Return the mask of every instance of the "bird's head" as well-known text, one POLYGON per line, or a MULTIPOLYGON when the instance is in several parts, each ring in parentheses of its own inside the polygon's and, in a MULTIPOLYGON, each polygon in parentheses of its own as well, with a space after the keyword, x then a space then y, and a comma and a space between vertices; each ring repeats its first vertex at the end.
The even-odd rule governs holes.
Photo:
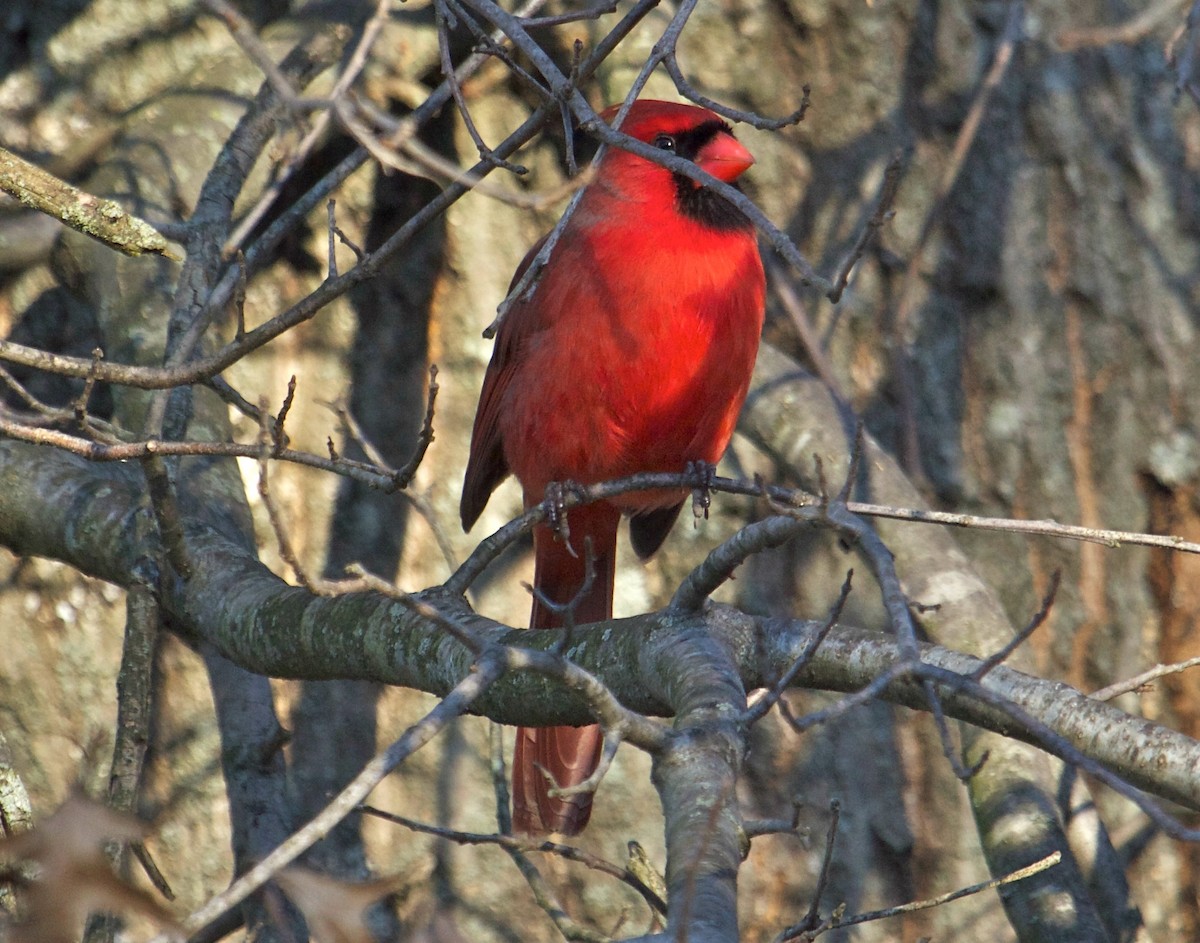
MULTIPOLYGON (((632 106, 621 126, 621 131, 642 142, 690 161, 719 180, 732 184, 756 161, 749 151, 735 138, 729 125, 715 113, 697 106, 656 100, 638 100, 632 106)), ((658 190, 673 197, 677 208, 685 215, 703 224, 722 229, 746 227, 745 217, 726 200, 687 176, 625 151, 613 150, 604 159, 600 176, 645 195, 658 190)), ((620 106, 614 105, 601 112, 601 118, 611 124, 620 106)))
MULTIPOLYGON (((735 139, 729 125, 715 113, 697 106, 654 100, 639 100, 634 103, 621 127, 623 132, 647 144, 692 161, 707 172, 726 182, 733 182, 756 161, 749 151, 735 139)), ((601 117, 610 124, 615 118, 619 104, 603 110, 601 117)))

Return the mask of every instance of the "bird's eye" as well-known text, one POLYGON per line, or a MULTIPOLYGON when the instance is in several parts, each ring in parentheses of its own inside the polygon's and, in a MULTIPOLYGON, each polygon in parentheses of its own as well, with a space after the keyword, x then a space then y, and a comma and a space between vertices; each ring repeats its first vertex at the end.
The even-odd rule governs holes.
POLYGON ((671 152, 675 151, 676 144, 675 140, 672 136, 665 134, 659 134, 654 140, 653 144, 656 148, 671 152))

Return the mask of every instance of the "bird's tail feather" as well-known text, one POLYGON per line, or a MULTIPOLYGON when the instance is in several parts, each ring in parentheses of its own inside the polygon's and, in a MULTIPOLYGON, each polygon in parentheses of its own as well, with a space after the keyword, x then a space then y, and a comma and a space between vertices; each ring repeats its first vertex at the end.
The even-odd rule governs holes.
MULTIPOLYGON (((575 836, 585 827, 591 815, 592 797, 590 793, 553 797, 548 794, 553 787, 568 788, 586 780, 595 770, 600 758, 603 739, 598 725, 580 727, 518 728, 513 764, 513 823, 515 831, 530 834, 554 832, 575 836)), ((588 537, 594 569, 593 583, 577 602, 572 614, 577 625, 611 618, 615 569, 616 535, 621 512, 604 502, 570 510, 568 518, 570 541, 564 541, 543 525, 535 530, 535 587, 550 601, 562 605, 572 601, 585 582, 588 537)), ((530 625, 531 629, 561 627, 562 617, 534 597, 530 625)))

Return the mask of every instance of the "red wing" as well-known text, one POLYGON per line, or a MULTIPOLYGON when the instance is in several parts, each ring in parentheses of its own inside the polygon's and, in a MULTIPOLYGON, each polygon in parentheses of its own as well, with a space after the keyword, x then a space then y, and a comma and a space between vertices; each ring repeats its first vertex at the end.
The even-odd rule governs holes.
MULTIPOLYGON (((519 369, 519 351, 525 339, 541 327, 541 319, 535 302, 515 303, 509 310, 498 332, 491 360, 486 371, 475 418, 468 461, 460 504, 460 515, 464 530, 469 530, 482 512, 492 492, 509 475, 499 424, 499 419, 507 388, 519 369)), ((546 241, 545 236, 531 248, 517 268, 509 287, 509 292, 520 279, 546 241)))

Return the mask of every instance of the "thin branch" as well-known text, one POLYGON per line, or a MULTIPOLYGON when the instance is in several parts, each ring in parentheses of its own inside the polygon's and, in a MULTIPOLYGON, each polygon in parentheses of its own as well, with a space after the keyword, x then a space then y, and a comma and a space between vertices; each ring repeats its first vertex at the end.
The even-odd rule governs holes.
POLYGON ((602 0, 590 7, 557 15, 537 16, 522 16, 525 26, 530 29, 555 26, 592 19, 597 19, 601 16, 615 12, 617 8, 616 0, 602 0))
MULTIPOLYGON (((471 173, 415 138, 409 138, 396 145, 375 139, 367 129, 352 122, 346 127, 361 144, 371 150, 372 155, 383 164, 404 172, 433 180, 460 183, 474 192, 511 206, 534 210, 541 210, 561 202, 586 185, 595 177, 591 167, 581 173, 570 175, 562 183, 543 191, 521 191, 492 183, 480 175, 471 173)), ((368 116, 374 125, 385 131, 397 129, 402 123, 391 118, 366 101, 358 101, 360 112, 368 116)))
MULTIPOLYGON (((564 937, 570 938, 577 926, 562 909, 538 869, 528 858, 518 839, 511 842, 501 842, 500 845, 516 866, 529 886, 539 907, 546 912, 564 937)), ((512 838, 512 828, 509 793, 505 767, 503 741, 500 724, 492 723, 489 730, 490 765, 499 833, 504 838, 512 838)))
POLYGON ((747 838, 753 839, 760 836, 795 833, 799 828, 801 808, 805 804, 802 796, 794 796, 792 802, 792 817, 787 819, 747 820, 743 821, 743 831, 747 838))
POLYGON ((875 211, 860 232, 858 238, 839 266, 828 297, 831 302, 837 303, 848 285, 851 272, 861 258, 872 241, 876 239, 883 227, 894 215, 893 206, 897 196, 906 161, 906 154, 901 150, 896 150, 886 166, 875 211))
POLYGON ((887 313, 885 334, 889 335, 901 425, 898 451, 902 465, 911 476, 919 479, 923 472, 916 424, 917 406, 908 339, 911 317, 918 300, 919 273, 927 244, 943 213, 980 126, 988 104, 1007 71, 1023 33, 1025 13, 1024 0, 1009 0, 1008 17, 990 67, 979 87, 968 111, 923 222, 898 289, 895 309, 887 313))
POLYGON ((812 636, 800 654, 789 668, 768 691, 746 710, 743 720, 748 724, 754 724, 769 712, 781 699, 786 690, 791 687, 800 671, 809 663, 816 654, 821 643, 837 623, 848 599, 852 585, 853 569, 847 573, 837 599, 824 623, 812 636))
MULTIPOLYGON (((430 621, 442 631, 455 638, 474 654, 481 654, 485 648, 484 644, 474 633, 454 619, 447 616, 436 607, 416 596, 405 592, 386 580, 367 572, 359 564, 350 564, 346 570, 359 582, 359 586, 349 586, 343 591, 360 591, 364 589, 379 593, 399 603, 405 608, 430 621)), ((513 663, 512 650, 506 649, 506 655, 509 659, 508 668, 520 667, 513 663)))
MULTIPOLYGON (((400 764, 434 737, 451 721, 464 713, 505 672, 504 659, 496 653, 485 657, 476 663, 475 669, 423 718, 407 730, 400 739, 370 761, 359 774, 312 820, 227 888, 191 914, 182 924, 190 932, 196 931, 245 899, 327 834, 339 822, 358 807, 370 792, 400 764)), ((167 937, 160 935, 152 943, 167 943, 167 937)))
MULTIPOLYGON (((258 493, 267 511, 272 530, 275 536, 281 559, 289 566, 300 584, 311 592, 318 593, 322 590, 321 581, 312 579, 300 560, 288 533, 286 525, 270 490, 269 479, 270 459, 274 450, 271 445, 271 429, 267 421, 265 403, 262 411, 263 421, 260 427, 260 450, 258 458, 258 493)), ((276 419, 276 433, 282 436, 282 423, 276 419)))
MULTIPOLYGON (((475 124, 455 72, 451 56, 449 32, 456 24, 445 0, 434 0, 433 4, 440 59, 444 78, 449 84, 450 92, 465 127, 482 159, 493 166, 521 175, 528 173, 524 166, 496 157, 493 151, 484 141, 475 124)), ((502 46, 490 43, 490 38, 465 14, 463 19, 481 41, 488 45, 491 51, 500 53, 502 46)), ((523 72, 513 64, 515 73, 523 72)))
POLYGON ((667 608, 684 612, 698 612, 711 594, 731 577, 738 566, 757 553, 787 544, 800 531, 814 527, 821 515, 817 508, 803 508, 786 515, 775 515, 742 527, 709 553, 704 560, 681 581, 667 608))
POLYGON ((799 717, 794 716, 786 699, 782 699, 778 702, 782 715, 796 733, 803 733, 808 730, 843 716, 851 710, 873 700, 880 698, 888 687, 912 673, 915 666, 902 663, 896 663, 879 673, 867 684, 858 690, 846 695, 827 707, 813 711, 799 717))
MULTIPOLYGON (((95 442, 55 430, 21 423, 5 418, 0 410, 0 432, 10 438, 61 449, 95 462, 121 462, 153 456, 208 456, 258 458, 262 447, 255 444, 231 442, 143 440, 109 444, 95 442)), ((288 448, 272 449, 271 459, 305 466, 341 475, 388 493, 402 489, 405 485, 398 472, 342 457, 328 458, 288 448)))
MULTIPOLYGON (((1158 547, 1200 555, 1200 544, 1175 536, 1080 527, 1047 520, 1029 521, 895 507, 849 500, 844 509, 852 515, 1014 533, 1030 534, 1100 543, 1112 548, 1137 545, 1158 547)), ((671 607, 687 608, 707 587, 718 585, 734 568, 756 550, 788 540, 791 531, 782 525, 763 522, 757 522, 766 533, 777 527, 785 532, 741 538, 736 534, 723 544, 725 557, 711 557, 688 577, 688 589, 681 584, 671 607)), ((444 586, 455 594, 465 593, 472 583, 503 550, 545 517, 545 510, 538 504, 482 541, 444 586)), ((694 477, 686 474, 644 473, 580 489, 578 493, 565 496, 565 508, 642 489, 688 489, 694 485, 694 477)), ((803 491, 775 485, 764 488, 770 500, 786 506, 799 523, 806 516, 795 513, 803 508, 819 508, 820 498, 803 491)), ((715 477, 710 485, 714 491, 758 497, 765 493, 762 482, 715 477)), ((802 522, 811 527, 819 514, 811 510, 812 519, 802 522)))
POLYGON ((1114 44, 1133 45, 1145 38, 1171 17, 1181 13, 1190 0, 1159 0, 1123 22, 1110 26, 1086 27, 1063 30, 1054 37, 1058 47, 1065 52, 1073 52, 1081 49, 1114 44))
MULTIPOLYGON (((351 173, 367 160, 367 150, 361 147, 345 159, 272 225, 251 251, 255 258, 268 257, 279 239, 351 173)), ((244 241, 273 204, 285 185, 292 179, 327 125, 328 115, 322 114, 307 137, 299 145, 276 181, 264 191, 256 205, 229 238, 224 250, 227 257, 244 241)), ((391 4, 383 0, 378 5, 344 71, 335 86, 334 93, 339 99, 365 64, 367 52, 381 29, 391 4)), ((396 132, 391 143, 396 146, 416 133, 417 129, 450 98, 449 83, 444 81, 416 110, 403 119, 403 128, 396 132)), ((474 73, 489 57, 474 53, 458 67, 455 74, 457 81, 461 82, 474 73)), ((228 272, 209 301, 209 307, 224 305, 227 290, 228 272)), ((532 12, 544 5, 545 0, 530 0, 519 12, 532 12)))
MULTIPOLYGON (((1078 526, 1047 519, 1026 520, 907 508, 848 500, 844 506, 851 514, 902 521, 1097 543, 1113 549, 1129 546, 1149 546, 1190 554, 1200 554, 1200 544, 1178 536, 1078 526)), ((153 440, 106 444, 6 418, 0 408, 0 432, 7 437, 60 448, 95 462, 122 462, 152 454, 167 456, 217 456, 258 458, 259 446, 247 443, 153 440)), ((385 463, 364 463, 341 457, 329 458, 288 448, 276 451, 272 458, 335 473, 389 493, 403 488, 412 460, 401 470, 390 470, 385 463)), ((463 593, 492 559, 536 522, 543 520, 543 513, 536 508, 507 525, 478 546, 446 587, 463 593)), ((664 473, 645 473, 585 488, 586 501, 613 497, 643 488, 692 488, 695 476, 664 473)), ((820 499, 801 490, 772 485, 766 490, 771 499, 797 508, 815 505, 820 499)), ((716 476, 711 483, 712 490, 738 495, 761 496, 761 484, 716 476)), ((233 392, 221 381, 213 381, 228 397, 233 392)), ((0 368, 0 380, 8 383, 11 377, 0 368)), ((571 499, 566 506, 573 507, 585 500, 571 499)), ((238 396, 245 409, 255 409, 238 396)))
MULTIPOLYGON (((226 0, 200 0, 200 5, 222 21, 233 39, 246 55, 262 73, 279 99, 290 107, 296 109, 302 107, 301 99, 290 79, 280 70, 271 52, 258 36, 255 25, 226 0)), ((312 107, 321 107, 319 103, 312 107)))
POLYGON ((1061 569, 1056 569, 1052 574, 1049 586, 1038 611, 1022 630, 1007 644, 994 654, 988 657, 972 676, 975 680, 979 681, 996 666, 1002 663, 1041 626, 1046 622, 1057 595, 1061 581, 1061 569))
POLYGON ((413 454, 405 465, 395 472, 394 479, 400 488, 406 488, 412 481, 434 437, 433 423, 437 396, 440 388, 437 382, 438 368, 436 364, 431 364, 429 368, 429 381, 427 391, 427 403, 421 429, 418 434, 413 454))
POLYGON ((1190 553, 1200 553, 1200 544, 1173 536, 1095 528, 1064 524, 1051 520, 1027 520, 989 517, 958 513, 899 508, 862 502, 847 502, 847 508, 853 513, 868 517, 879 517, 903 521, 937 524, 966 528, 1049 537, 1096 543, 1115 549, 1124 546, 1150 546, 1190 553))
POLYGON ((1030 741, 1068 763, 1077 766, 1135 804, 1170 837, 1183 841, 1200 841, 1200 828, 1190 828, 1170 815, 1122 776, 1114 772, 1082 751, 1047 724, 1019 705, 966 675, 923 663, 913 671, 922 681, 928 680, 962 693, 1004 713, 1012 723, 1019 726, 1030 741))
MULTIPOLYGON (((902 584, 896 571, 892 554, 872 527, 851 511, 845 500, 837 500, 821 506, 823 520, 860 549, 878 583, 882 600, 892 630, 895 634, 905 659, 915 661, 917 657, 916 630, 902 584)), ((846 481, 847 489, 853 479, 851 474, 846 481)), ((856 465, 852 459, 851 469, 856 465)))
MULTIPOLYGON (((820 924, 819 911, 820 901, 828 884, 833 860, 833 855, 840 818, 841 804, 837 798, 830 801, 831 818, 827 830, 824 852, 816 886, 813 891, 809 910, 795 928, 800 931, 815 929, 820 924)), ((790 931, 784 931, 777 939, 786 939, 786 934, 790 931)))
POLYGON ((977 762, 970 767, 965 766, 960 757, 958 749, 954 743, 941 700, 932 682, 923 679, 922 687, 930 713, 933 719, 944 757, 956 778, 962 783, 966 783, 980 771, 989 758, 986 751, 977 762))
POLYGON ((1176 663, 1168 664, 1159 664, 1131 678, 1116 682, 1094 692, 1090 696, 1094 699, 1101 701, 1107 701, 1143 687, 1160 678, 1185 671, 1200 665, 1200 656, 1176 663))
POLYGON ((945 208, 946 201, 956 182, 982 122, 983 116, 995 90, 999 87, 1011 63, 1018 43, 1023 36, 1025 12, 1024 0, 1009 0, 1008 16, 991 64, 974 97, 955 142, 947 164, 942 173, 935 196, 922 223, 917 241, 912 250, 901 288, 900 304, 896 314, 897 331, 903 337, 914 302, 914 290, 925 247, 945 208))
POLYGON ((791 113, 781 118, 771 119, 749 110, 737 109, 707 97, 698 91, 686 78, 678 63, 676 50, 673 44, 663 57, 663 65, 670 76, 680 94, 689 100, 729 120, 746 123, 760 130, 777 131, 803 121, 810 106, 810 86, 806 84, 801 87, 802 98, 799 106, 791 113))
MULTIPOLYGON (((121 660, 117 678, 117 719, 114 729, 114 741, 108 788, 108 806, 123 813, 136 814, 145 756, 150 739, 153 687, 152 678, 155 644, 161 621, 161 613, 153 586, 145 581, 129 587, 126 596, 126 620, 121 660)), ((85 943, 111 943, 118 925, 111 915, 92 917, 85 933, 85 943)), ((138 857, 158 890, 170 901, 175 897, 146 852, 144 845, 139 841, 130 844, 140 850, 138 857)), ((120 867, 125 855, 123 847, 115 846, 108 855, 115 866, 120 867)))
POLYGON ((1001 877, 976 884, 932 898, 847 917, 831 918, 827 926, 823 926, 813 934, 805 933, 800 923, 794 928, 788 928, 775 938, 775 943, 784 943, 796 939, 812 940, 827 930, 837 929, 914 912, 942 905, 969 896, 1029 878, 1059 864, 1063 855, 1060 851, 1056 851, 1039 860, 1001 877))
POLYGON ((622 881, 639 893, 652 909, 662 914, 666 913, 666 902, 626 868, 618 866, 599 856, 578 847, 540 838, 496 833, 470 833, 424 823, 364 804, 359 811, 423 834, 434 835, 462 845, 491 844, 506 848, 514 848, 522 852, 541 852, 577 862, 622 881))
POLYGON ((824 346, 813 327, 805 306, 793 287, 786 273, 773 257, 766 257, 764 261, 770 287, 792 321, 804 352, 817 375, 839 401, 846 401, 824 346))
POLYGON ((186 580, 191 576, 193 569, 184 537, 184 518, 180 510, 175 486, 166 463, 161 456, 150 450, 140 457, 140 463, 147 485, 150 503, 158 528, 159 537, 167 560, 178 575, 186 580))

